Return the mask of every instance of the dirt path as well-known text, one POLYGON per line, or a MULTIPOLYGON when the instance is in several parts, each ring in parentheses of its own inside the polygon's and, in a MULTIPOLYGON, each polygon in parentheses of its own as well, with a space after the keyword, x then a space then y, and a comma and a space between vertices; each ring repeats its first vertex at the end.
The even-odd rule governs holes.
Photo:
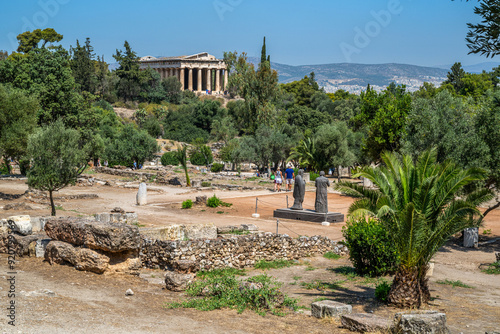
MULTIPOLYGON (((140 277, 99 275, 77 271, 67 266, 52 266, 35 258, 21 258, 16 265, 16 320, 19 326, 9 327, 5 316, 0 316, 0 333, 86 333, 95 331, 103 333, 347 333, 334 321, 318 320, 303 314, 293 314, 286 317, 267 316, 261 317, 249 311, 239 314, 232 310, 205 312, 179 309, 171 310, 163 308, 164 303, 184 298, 163 288, 163 271, 143 270, 140 277), (130 288, 136 293, 132 296, 125 296, 125 291, 130 288), (54 295, 44 293, 44 288, 52 291, 54 295)), ((99 199, 71 200, 55 200, 61 207, 57 212, 59 216, 89 215, 101 212, 109 212, 114 206, 138 213, 140 224, 148 227, 172 224, 188 224, 212 222, 218 226, 251 223, 258 225, 261 231, 276 232, 276 220, 272 216, 273 209, 286 207, 286 196, 291 206, 293 199, 290 192, 274 193, 267 190, 243 191, 194 191, 185 188, 151 185, 148 194, 148 206, 135 206, 136 183, 121 182, 122 188, 100 185, 67 187, 55 195, 97 194, 99 199), (233 206, 214 209, 196 205, 190 210, 181 210, 181 201, 203 195, 211 196, 215 194, 233 206), (259 219, 251 218, 257 197, 259 219)), ((488 275, 481 272, 480 267, 493 261, 495 251, 500 251, 500 241, 476 249, 465 249, 453 242, 448 243, 435 257, 434 275, 430 279, 433 300, 428 307, 446 312, 451 333, 482 333, 500 329, 500 276, 488 275), (437 283, 444 280, 458 280, 473 287, 469 289, 437 283)), ((348 259, 332 260, 317 257, 302 260, 300 265, 266 272, 284 283, 283 290, 292 296, 300 299, 300 304, 307 307, 316 298, 328 298, 351 303, 355 311, 372 312, 388 317, 399 311, 379 304, 372 298, 377 281, 348 277, 330 269, 350 265, 348 259), (318 282, 338 282, 332 289, 309 288, 318 282)), ((0 207, 10 204, 23 202, 31 206, 33 210, 0 210, 0 219, 19 214, 46 215, 50 212, 46 203, 31 202, 21 195, 28 189, 24 180, 0 180, 0 207)), ((277 230, 293 237, 300 235, 324 235, 336 240, 342 239, 342 222, 326 226, 315 223, 281 220, 277 230)), ((500 210, 495 210, 487 216, 484 226, 480 229, 481 237, 492 239, 500 236, 500 210)), ((328 196, 330 210, 345 214, 353 199, 330 192, 328 196)), ((2 309, 7 308, 7 257, 0 254, 0 290, 2 309)), ((314 192, 307 191, 303 207, 310 208, 314 206, 314 192)), ((253 269, 248 275, 263 273, 253 269)))

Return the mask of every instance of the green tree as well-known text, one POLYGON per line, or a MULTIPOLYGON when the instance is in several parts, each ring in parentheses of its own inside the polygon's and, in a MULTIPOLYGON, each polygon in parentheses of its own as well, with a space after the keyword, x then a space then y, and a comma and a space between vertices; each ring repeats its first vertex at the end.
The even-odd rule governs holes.
POLYGON ((12 171, 9 163, 10 159, 18 160, 26 154, 27 143, 29 135, 33 132, 36 125, 36 114, 39 108, 38 101, 33 97, 27 95, 25 91, 6 87, 0 84, 0 152, 6 164, 9 175, 12 171))
POLYGON ((447 75, 447 80, 446 80, 442 83, 443 85, 450 84, 454 89, 456 93, 456 94, 460 94, 462 90, 463 86, 463 80, 466 73, 463 69, 461 63, 457 62, 452 65, 452 66, 450 70, 447 75))
POLYGON ((39 124, 47 124, 59 118, 63 118, 66 125, 73 126, 77 120, 79 111, 85 108, 85 101, 76 91, 76 87, 70 66, 70 60, 67 51, 59 47, 52 50, 44 49, 36 49, 23 56, 15 55, 0 63, 0 82, 12 84, 15 87, 25 90, 28 94, 36 97, 40 104, 38 119, 39 124))
POLYGON ((56 216, 56 211, 53 198, 53 192, 61 189, 70 184, 74 185, 78 176, 82 173, 86 166, 86 153, 80 146, 80 136, 77 130, 71 129, 65 127, 61 120, 39 129, 29 137, 27 151, 31 164, 27 174, 29 186, 36 189, 49 192, 52 216, 56 216))
POLYGON ((8 58, 8 52, 3 50, 0 50, 0 61, 2 61, 8 58))
POLYGON ((213 156, 210 147, 206 145, 205 141, 201 138, 196 138, 191 144, 191 148, 189 151, 190 160, 191 164, 196 165, 204 165, 208 167, 213 161, 213 156))
POLYGON ((117 49, 115 54, 113 56, 120 66, 115 72, 119 79, 117 90, 119 96, 126 100, 131 100, 136 99, 140 92, 140 73, 138 60, 140 59, 132 49, 128 41, 124 41, 124 51, 117 49))
POLYGON ((365 177, 374 183, 377 189, 366 189, 359 185, 348 182, 340 182, 336 188, 344 193, 359 197, 349 208, 349 214, 353 216, 375 216, 391 234, 400 256, 400 261, 388 297, 389 302, 399 307, 419 307, 430 299, 430 294, 426 274, 429 262, 432 257, 451 235, 469 227, 475 226, 481 214, 476 207, 483 202, 492 198, 490 190, 484 189, 468 193, 464 189, 468 184, 485 179, 486 173, 483 169, 474 168, 463 170, 450 161, 438 164, 436 150, 429 150, 422 153, 415 162, 410 155, 401 157, 394 153, 385 152, 380 156, 384 164, 378 167, 364 167, 354 177, 365 177))
POLYGON ((294 94, 295 98, 295 104, 302 106, 312 107, 312 97, 319 91, 319 87, 314 78, 315 78, 314 71, 309 76, 305 76, 302 80, 296 81, 290 83, 282 84, 281 88, 286 92, 294 94))
POLYGON ((70 47, 70 52, 72 56, 70 64, 72 72, 76 83, 79 87, 81 91, 86 91, 92 94, 96 92, 97 85, 97 81, 94 50, 90 43, 90 39, 87 38, 84 45, 81 45, 77 39, 75 48, 70 47))
POLYGON ((162 80, 162 82, 163 88, 165 92, 166 100, 171 103, 178 104, 181 102, 181 87, 182 85, 175 75, 162 80))
MULTIPOLYGON (((338 167, 342 166, 347 167, 353 166, 357 159, 354 148, 356 138, 345 122, 338 122, 331 124, 325 124, 319 127, 314 136, 315 140, 315 148, 318 152, 316 153, 317 157, 322 157, 318 163, 321 170, 333 166, 338 167)), ((340 172, 339 174, 339 182, 340 180, 340 172)))
POLYGON ((263 45, 261 51, 261 60, 260 62, 261 64, 266 62, 267 61, 266 48, 266 42, 265 37, 264 35, 263 41, 263 45))
POLYGON ((31 32, 27 31, 17 36, 19 44, 17 51, 23 53, 27 53, 34 50, 38 48, 45 48, 46 43, 52 43, 61 41, 63 39, 63 35, 59 34, 52 28, 47 28, 43 30, 37 29, 31 32), (42 40, 41 47, 39 44, 42 40))
POLYGON ((150 160, 154 158, 154 154, 158 151, 158 146, 155 139, 150 136, 146 131, 138 130, 131 124, 127 124, 115 138, 109 142, 104 155, 110 163, 112 165, 123 164, 132 168, 134 161, 139 165, 143 165, 146 160, 150 160))
POLYGON ((361 102, 360 109, 360 113, 354 116, 351 121, 356 131, 366 129, 366 136, 364 140, 363 149, 369 156, 373 160, 378 160, 382 151, 386 150, 391 151, 399 151, 400 139, 404 132, 406 123, 406 118, 411 108, 411 95, 407 92, 405 85, 399 86, 392 83, 384 91, 379 94, 368 86, 367 90, 361 93, 360 98, 361 102))
POLYGON ((212 122, 211 137, 216 141, 222 141, 225 145, 238 134, 238 130, 236 129, 235 125, 231 116, 226 116, 220 119, 216 119, 212 122))
POLYGON ((228 89, 232 95, 238 95, 243 98, 248 117, 244 117, 246 122, 243 126, 245 133, 254 134, 259 125, 265 125, 269 126, 275 123, 278 115, 275 105, 280 92, 278 81, 278 75, 276 71, 271 69, 269 61, 261 62, 256 71, 253 65, 247 62, 247 58, 244 52, 238 57, 236 53, 225 53, 224 59, 228 61, 229 67, 229 72, 228 89))
POLYGON ((470 51, 469 53, 485 55, 492 58, 500 53, 500 16, 497 14, 500 13, 500 5, 498 1, 494 0, 479 0, 479 6, 474 8, 474 14, 481 16, 481 22, 477 24, 468 23, 467 25, 469 29, 466 38, 467 45, 470 51))

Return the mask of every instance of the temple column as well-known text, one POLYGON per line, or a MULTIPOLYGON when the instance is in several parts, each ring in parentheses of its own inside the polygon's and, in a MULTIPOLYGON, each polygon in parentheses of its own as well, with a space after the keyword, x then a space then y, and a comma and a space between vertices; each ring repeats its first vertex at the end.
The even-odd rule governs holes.
POLYGON ((184 90, 185 81, 184 78, 185 77, 184 72, 184 68, 181 68, 179 72, 180 78, 179 77, 181 84, 181 90, 184 90))
POLYGON ((197 71, 197 91, 200 92, 202 91, 202 71, 204 71, 200 68, 198 68, 197 71))
POLYGON ((166 75, 167 78, 171 76, 171 69, 169 68, 167 68, 167 77, 166 75))
POLYGON ((215 81, 215 91, 220 92, 220 71, 221 70, 217 69, 215 71, 216 76, 215 81))
POLYGON ((211 71, 213 71, 209 68, 208 70, 207 68, 207 73, 206 77, 207 83, 207 90, 211 91, 212 90, 211 87, 211 71))
POLYGON ((188 77, 188 90, 192 91, 193 89, 193 72, 192 68, 189 68, 188 77))
POLYGON ((228 82, 228 73, 227 69, 224 69, 224 79, 223 90, 226 91, 228 82))

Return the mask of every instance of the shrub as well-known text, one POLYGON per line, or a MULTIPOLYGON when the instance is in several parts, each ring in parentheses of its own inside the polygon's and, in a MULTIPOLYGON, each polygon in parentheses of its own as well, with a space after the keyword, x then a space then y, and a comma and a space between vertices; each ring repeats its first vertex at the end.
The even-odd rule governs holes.
POLYGON ((179 162, 176 156, 176 153, 174 152, 167 152, 163 154, 161 158, 161 164, 164 166, 170 165, 174 166, 178 166, 179 164, 179 162))
POLYGON ((215 208, 220 206, 229 207, 233 205, 230 203, 225 202, 221 200, 214 194, 214 196, 207 199, 207 206, 215 208))
POLYGON ((317 179, 320 175, 319 174, 314 172, 310 172, 310 180, 311 182, 316 180, 316 177, 317 179))
POLYGON ((213 163, 212 167, 211 168, 211 172, 217 173, 218 172, 222 171, 224 166, 223 164, 219 163, 213 163))
POLYGON ((216 207, 220 206, 221 201, 214 193, 214 196, 209 198, 208 198, 207 202, 207 206, 215 208, 216 207))
POLYGON ((386 301, 387 303, 387 297, 389 293, 390 289, 390 284, 389 284, 385 281, 383 281, 383 282, 377 285, 375 291, 375 298, 380 301, 385 303, 386 301))
POLYGON ((284 309, 297 310, 297 300, 290 298, 281 292, 280 288, 282 284, 276 281, 276 279, 266 275, 259 275, 248 278, 242 284, 236 278, 234 272, 222 270, 215 273, 206 273, 188 287, 186 293, 194 298, 181 302, 176 302, 165 305, 168 308, 193 308, 206 311, 217 309, 226 308, 236 309, 240 313, 249 308, 261 315, 265 315, 267 311, 277 315, 284 315, 284 309))
POLYGON ((106 101, 102 99, 93 103, 93 106, 98 107, 104 110, 113 111, 115 111, 114 110, 111 104, 106 101))
POLYGON ((211 151, 209 151, 205 152, 206 156, 202 153, 198 151, 194 151, 196 152, 192 152, 190 156, 190 160, 191 164, 198 166, 204 166, 213 162, 213 157, 211 151))
POLYGON ((211 185, 211 183, 206 181, 203 181, 201 184, 202 187, 210 187, 211 185))
POLYGON ((192 200, 190 199, 183 201, 182 204, 182 209, 187 209, 192 208, 193 204, 192 200))
POLYGON ((345 243, 349 250, 349 257, 359 275, 378 276, 393 272, 396 268, 398 260, 398 253, 390 235, 386 229, 376 220, 372 218, 361 218, 356 220, 351 219, 342 230, 345 238, 345 243))

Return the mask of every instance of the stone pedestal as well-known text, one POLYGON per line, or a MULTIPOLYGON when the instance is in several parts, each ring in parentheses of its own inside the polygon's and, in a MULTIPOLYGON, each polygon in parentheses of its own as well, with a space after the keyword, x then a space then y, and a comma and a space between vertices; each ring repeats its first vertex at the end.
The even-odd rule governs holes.
POLYGON ((464 229, 463 233, 464 237, 464 242, 463 246, 467 248, 477 248, 478 246, 478 228, 476 227, 474 228, 468 228, 464 229))
POLYGON ((140 183, 138 192, 136 197, 137 205, 146 205, 147 203, 147 188, 146 183, 142 182, 143 183, 140 183))
POLYGON ((286 209, 278 209, 273 212, 273 217, 280 218, 298 220, 308 221, 321 223, 326 222, 332 223, 333 222, 344 222, 344 215, 340 213, 333 212, 323 213, 319 213, 312 210, 293 210, 288 208, 286 209))

